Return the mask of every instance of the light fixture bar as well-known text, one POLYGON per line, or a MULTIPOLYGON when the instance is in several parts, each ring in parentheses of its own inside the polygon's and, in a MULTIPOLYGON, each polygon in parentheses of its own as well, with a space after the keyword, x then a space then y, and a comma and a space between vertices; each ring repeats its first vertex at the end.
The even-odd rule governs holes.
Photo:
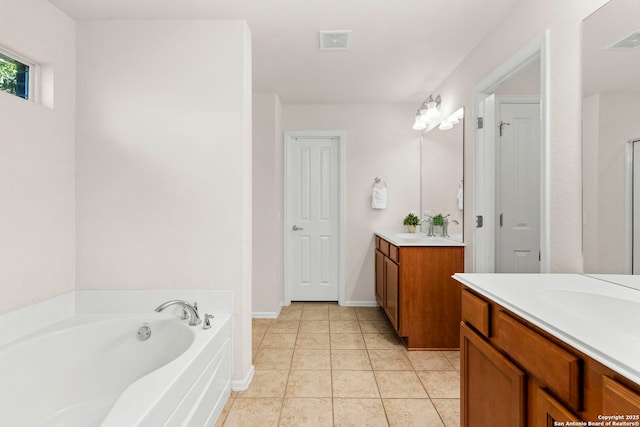
POLYGON ((432 122, 440 117, 441 98, 439 95, 435 98, 431 94, 420 106, 415 117, 415 121, 412 129, 418 130, 422 130, 426 128, 432 122))

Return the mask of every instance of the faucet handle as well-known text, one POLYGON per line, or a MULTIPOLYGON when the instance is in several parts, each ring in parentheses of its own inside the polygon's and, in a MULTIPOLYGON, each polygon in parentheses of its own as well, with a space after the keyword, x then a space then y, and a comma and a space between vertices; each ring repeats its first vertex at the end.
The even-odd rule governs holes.
MULTIPOLYGON (((182 320, 185 320, 189 318, 190 316, 189 311, 186 306, 183 306, 182 315, 182 320)), ((199 314, 198 310, 198 306, 197 302, 194 302, 193 307, 193 308, 197 315, 198 314, 199 314)))
POLYGON ((211 328, 211 318, 212 320, 215 316, 211 314, 205 314, 204 317, 203 329, 207 329, 211 328))

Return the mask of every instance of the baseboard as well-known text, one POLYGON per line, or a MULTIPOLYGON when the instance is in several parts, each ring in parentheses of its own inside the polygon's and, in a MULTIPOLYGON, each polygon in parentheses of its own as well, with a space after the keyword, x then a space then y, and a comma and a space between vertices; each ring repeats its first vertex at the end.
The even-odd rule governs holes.
POLYGON ((283 306, 283 302, 280 302, 275 312, 253 312, 252 315, 253 318, 260 318, 273 319, 278 318, 280 313, 283 306))
POLYGON ((239 392, 247 390, 253 378, 255 371, 254 365, 251 365, 250 368, 246 374, 245 377, 239 380, 232 380, 231 387, 232 391, 236 391, 239 392))
POLYGON ((346 306, 355 307, 377 307, 380 305, 374 300, 372 301, 345 301, 342 305, 346 306))
MULTIPOLYGON (((252 315, 253 318, 258 318, 273 319, 278 318, 280 313, 283 306, 282 301, 277 308, 276 312, 266 312, 268 311, 260 312, 253 312, 252 315)), ((372 301, 347 301, 340 305, 343 306, 356 307, 377 307, 380 305, 374 300, 372 301)))

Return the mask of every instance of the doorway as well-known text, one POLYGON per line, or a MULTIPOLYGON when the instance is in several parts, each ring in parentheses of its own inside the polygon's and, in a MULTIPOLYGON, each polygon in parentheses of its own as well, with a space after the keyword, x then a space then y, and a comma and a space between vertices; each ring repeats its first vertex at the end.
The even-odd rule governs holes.
POLYGON ((475 221, 473 232, 473 271, 481 273, 506 272, 550 272, 549 205, 549 170, 549 143, 548 126, 549 120, 548 31, 533 41, 477 85, 474 89, 474 121, 476 125, 474 152, 474 189, 473 206, 475 221), (501 208, 506 197, 513 197, 503 194, 498 180, 503 172, 500 164, 499 147, 499 134, 501 130, 505 133, 507 125, 500 126, 500 113, 497 109, 500 103, 496 96, 496 90, 503 84, 536 61, 539 61, 538 71, 539 83, 537 90, 539 97, 539 134, 536 158, 537 186, 529 190, 537 192, 537 206, 528 206, 537 212, 538 227, 528 239, 538 240, 537 254, 535 245, 521 252, 515 252, 513 247, 509 248, 501 241, 506 217, 502 215, 503 227, 500 231, 501 208), (507 259, 504 249, 511 253, 509 264, 516 267, 506 268, 503 261, 507 259), (530 261, 537 260, 537 269, 530 261), (512 257, 526 255, 517 260, 512 257))
POLYGON ((343 219, 344 131, 286 131, 285 135, 284 184, 284 273, 285 281, 284 294, 285 304, 295 301, 336 301, 340 303, 344 300, 343 259, 343 219))

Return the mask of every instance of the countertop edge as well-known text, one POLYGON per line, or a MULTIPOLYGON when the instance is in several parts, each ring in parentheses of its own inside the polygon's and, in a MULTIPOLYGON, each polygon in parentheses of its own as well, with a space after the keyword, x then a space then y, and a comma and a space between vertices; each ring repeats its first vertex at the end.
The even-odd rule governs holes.
POLYGON ((395 237, 400 232, 380 232, 376 231, 373 234, 399 247, 465 247, 466 243, 444 237, 429 237, 425 236, 424 238, 416 239, 407 239, 395 237))
MULTIPOLYGON (((596 348, 565 332, 560 328, 544 320, 513 304, 508 301, 465 278, 465 273, 457 273, 452 276, 457 281, 512 312, 516 315, 555 337, 607 367, 624 376, 640 386, 640 374, 637 369, 632 368, 623 363, 619 362, 611 356, 596 348)), ((599 280, 595 278, 579 274, 567 274, 566 276, 582 277, 591 280, 599 280)), ((610 285, 616 286, 615 282, 610 285)))

